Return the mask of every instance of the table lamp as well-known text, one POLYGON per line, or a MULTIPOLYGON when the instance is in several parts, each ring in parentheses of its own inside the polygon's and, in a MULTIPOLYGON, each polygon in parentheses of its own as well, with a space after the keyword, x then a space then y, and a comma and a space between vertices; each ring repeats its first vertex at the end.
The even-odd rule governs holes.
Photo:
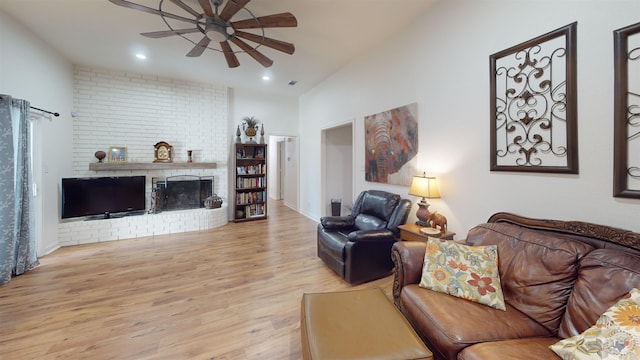
POLYGON ((427 177, 425 172, 423 175, 418 175, 414 176, 409 190, 409 195, 412 195, 422 197, 421 201, 418 204, 418 209, 416 213, 417 220, 416 225, 427 227, 428 225, 427 221, 430 214, 428 210, 429 204, 427 203, 426 198, 440 198, 440 194, 438 189, 437 180, 435 177, 427 177))

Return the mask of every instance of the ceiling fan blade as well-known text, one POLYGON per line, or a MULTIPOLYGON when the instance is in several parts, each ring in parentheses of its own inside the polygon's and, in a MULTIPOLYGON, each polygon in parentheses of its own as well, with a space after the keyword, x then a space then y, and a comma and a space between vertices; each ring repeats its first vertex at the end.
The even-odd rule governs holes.
POLYGON ((254 19, 250 19, 237 21, 231 23, 234 29, 264 28, 283 27, 297 27, 297 20, 293 14, 286 12, 287 13, 282 13, 259 17, 254 19))
POLYGON ((240 31, 236 31, 235 34, 237 36, 263 45, 288 54, 293 54, 295 50, 295 46, 293 44, 265 37, 251 33, 240 31))
POLYGON ((184 10, 188 12, 192 15, 197 18, 201 15, 200 14, 189 6, 185 4, 182 0, 170 0, 171 2, 180 7, 184 10))
POLYGON ((194 28, 192 29, 185 29, 171 30, 163 31, 151 32, 141 33, 143 36, 151 38, 160 38, 190 33, 194 33, 201 32, 198 28, 194 28))
POLYGON ((239 11, 248 3, 251 1, 249 0, 228 0, 225 6, 219 16, 219 17, 225 21, 228 21, 239 11))
POLYGON ((199 3, 206 15, 211 17, 215 16, 213 9, 209 0, 198 0, 199 3))
POLYGON ((191 19, 184 17, 165 12, 141 5, 129 1, 123 0, 108 0, 117 5, 137 10, 166 17, 181 21, 197 24, 197 22, 195 19, 191 19))
POLYGON ((237 37, 231 37, 230 40, 239 47, 246 52, 253 58, 265 67, 270 67, 273 63, 273 61, 258 51, 254 49, 249 45, 237 37))
POLYGON ((229 41, 222 41, 224 42, 220 42, 221 47, 228 65, 230 68, 234 68, 239 66, 240 65, 238 60, 231 47, 228 42, 229 41))
POLYGON ((202 40, 197 44, 195 46, 186 56, 191 57, 197 57, 201 55, 210 43, 210 39, 206 36, 204 36, 202 40))

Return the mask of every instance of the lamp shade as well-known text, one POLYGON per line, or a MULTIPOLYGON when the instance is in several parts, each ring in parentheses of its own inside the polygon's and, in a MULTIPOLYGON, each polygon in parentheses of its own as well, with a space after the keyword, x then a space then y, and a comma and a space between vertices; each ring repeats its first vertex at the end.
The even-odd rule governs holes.
POLYGON ((428 177, 425 175, 419 176, 414 176, 409 190, 409 195, 419 196, 425 198, 440 198, 440 195, 438 187, 437 180, 435 177, 428 177))

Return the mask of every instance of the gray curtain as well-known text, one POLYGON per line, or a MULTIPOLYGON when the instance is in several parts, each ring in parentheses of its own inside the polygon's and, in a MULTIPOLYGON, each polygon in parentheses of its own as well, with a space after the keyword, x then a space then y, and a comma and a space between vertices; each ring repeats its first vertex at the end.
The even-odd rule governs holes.
POLYGON ((8 283, 13 275, 19 275, 37 266, 38 262, 36 254, 34 233, 31 218, 33 212, 31 167, 29 111, 30 107, 28 101, 15 99, 7 95, 0 95, 0 285, 8 283))

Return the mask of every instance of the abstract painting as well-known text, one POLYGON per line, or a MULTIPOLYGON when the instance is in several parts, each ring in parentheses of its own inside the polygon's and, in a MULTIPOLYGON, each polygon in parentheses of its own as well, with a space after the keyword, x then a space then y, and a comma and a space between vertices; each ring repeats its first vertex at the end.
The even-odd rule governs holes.
POLYGON ((412 177, 416 174, 416 156, 418 152, 418 138, 417 103, 411 104, 368 116, 364 118, 365 141, 365 181, 384 183, 407 186, 411 184, 412 177))

